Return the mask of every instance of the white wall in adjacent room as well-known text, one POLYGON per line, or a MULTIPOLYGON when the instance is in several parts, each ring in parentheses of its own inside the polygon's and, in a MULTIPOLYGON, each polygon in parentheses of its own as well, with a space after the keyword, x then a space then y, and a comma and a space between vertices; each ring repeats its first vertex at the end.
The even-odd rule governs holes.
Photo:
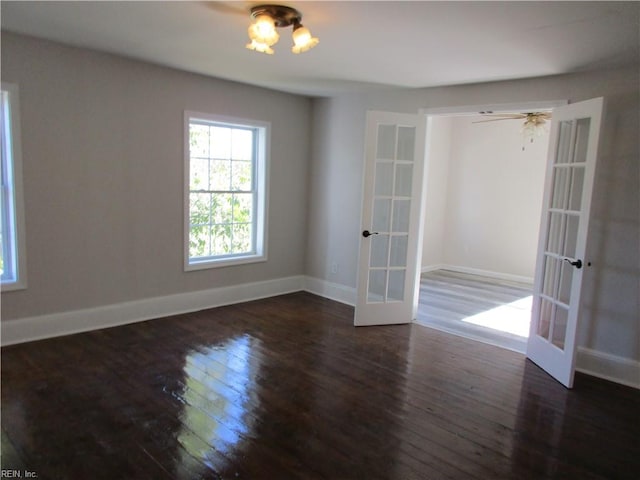
POLYGON ((521 133, 522 121, 509 120, 478 123, 489 118, 479 116, 433 117, 430 131, 425 211, 425 224, 422 269, 443 265, 532 279, 534 274, 549 132, 548 127, 531 144, 521 133))

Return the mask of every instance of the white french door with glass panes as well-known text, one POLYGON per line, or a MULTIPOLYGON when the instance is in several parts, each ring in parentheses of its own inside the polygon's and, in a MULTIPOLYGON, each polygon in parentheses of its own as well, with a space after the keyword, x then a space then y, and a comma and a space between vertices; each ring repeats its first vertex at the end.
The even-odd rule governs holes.
POLYGON ((424 116, 386 112, 367 112, 365 152, 365 172, 359 256, 357 297, 354 321, 355 326, 409 323, 416 316, 420 269, 421 228, 420 221, 422 202, 426 121, 424 116))
POLYGON ((587 232, 603 104, 602 97, 591 100, 553 109, 547 171, 535 279, 532 318, 526 356, 567 387, 572 388, 574 373, 577 326, 580 314, 580 302, 582 278, 590 264, 585 258, 587 232))

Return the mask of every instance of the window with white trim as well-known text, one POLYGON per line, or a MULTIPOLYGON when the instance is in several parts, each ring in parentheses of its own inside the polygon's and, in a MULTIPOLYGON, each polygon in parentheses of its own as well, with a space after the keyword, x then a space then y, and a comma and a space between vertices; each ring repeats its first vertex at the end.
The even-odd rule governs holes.
POLYGON ((0 91, 0 109, 1 195, 0 199, 1 211, 0 242, 1 246, 0 267, 2 291, 26 288, 26 249, 24 239, 24 222, 22 188, 22 171, 20 141, 18 97, 18 85, 2 83, 0 91))
POLYGON ((262 261, 266 260, 266 242, 267 164, 269 123, 190 112, 185 112, 185 269, 190 270, 262 261))

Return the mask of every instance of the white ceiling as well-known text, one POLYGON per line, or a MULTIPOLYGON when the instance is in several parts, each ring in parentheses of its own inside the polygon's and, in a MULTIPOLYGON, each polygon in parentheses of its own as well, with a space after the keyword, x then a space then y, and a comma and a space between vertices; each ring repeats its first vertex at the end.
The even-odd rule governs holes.
POLYGON ((300 55, 291 54, 290 28, 280 31, 281 37, 272 56, 246 50, 250 7, 266 2, 229 1, 163 2, 12 2, 3 0, 0 4, 2 29, 113 53, 193 72, 305 95, 327 95, 373 87, 426 87, 541 76, 638 64, 640 52, 639 2, 550 2, 310 1, 273 2, 297 8, 303 15, 303 22, 321 42, 316 48, 300 55))

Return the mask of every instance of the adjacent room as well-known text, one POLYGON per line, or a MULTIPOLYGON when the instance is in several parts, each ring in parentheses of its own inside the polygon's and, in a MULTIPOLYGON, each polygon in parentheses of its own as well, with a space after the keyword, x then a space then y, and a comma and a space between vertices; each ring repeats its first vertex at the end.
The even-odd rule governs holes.
POLYGON ((640 310, 638 302, 640 287, 640 2, 295 2, 269 5, 246 1, 120 2, 1 1, 2 262, 1 309, 1 465, 3 477, 54 479, 104 478, 151 479, 486 479, 545 478, 636 479, 640 474, 640 310), (530 310, 534 336, 500 347, 484 333, 503 302, 511 305, 505 323, 530 310), (465 336, 437 322, 442 299, 467 320, 465 336), (549 116, 531 143, 522 120, 549 116), (461 289, 454 294, 440 288, 445 277, 461 289), (496 114, 526 115, 516 120, 496 120, 496 114))
POLYGON ((535 267, 549 138, 549 125, 545 121, 535 131, 527 132, 524 127, 525 114, 469 114, 456 116, 436 116, 431 119, 431 139, 427 153, 427 167, 420 303, 417 322, 445 331, 524 353, 528 336, 535 267))

